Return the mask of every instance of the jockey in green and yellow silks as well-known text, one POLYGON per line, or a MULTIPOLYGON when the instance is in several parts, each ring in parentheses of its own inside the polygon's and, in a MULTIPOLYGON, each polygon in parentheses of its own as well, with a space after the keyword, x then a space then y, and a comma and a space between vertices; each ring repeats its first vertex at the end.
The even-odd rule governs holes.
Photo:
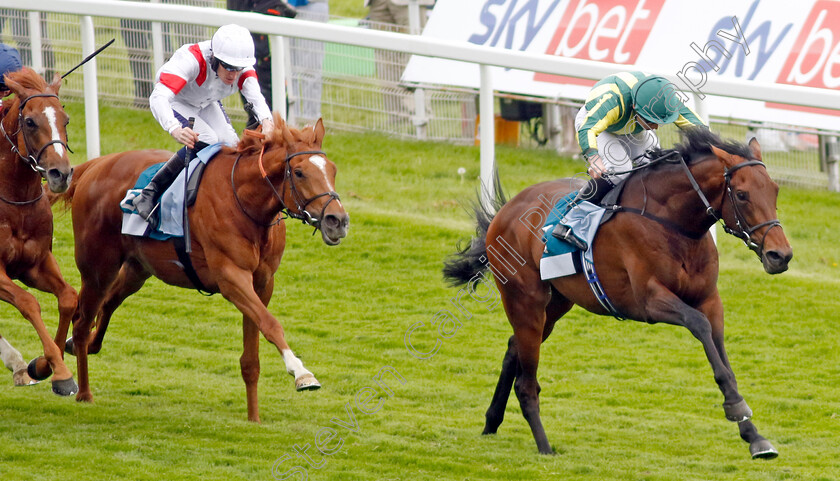
MULTIPOLYGON (((660 125, 674 123, 680 128, 706 125, 693 111, 680 100, 675 86, 663 77, 635 71, 616 73, 605 78, 594 85, 575 119, 576 136, 583 155, 589 165, 588 172, 592 179, 580 190, 578 198, 597 204, 616 181, 628 176, 610 173, 627 171, 636 165, 647 162, 643 155, 648 150, 659 147, 659 141, 654 132, 660 125), (610 174, 608 180, 604 174, 610 174)), ((586 249, 579 242, 559 225, 553 234, 558 238, 575 244, 579 248, 586 249)))

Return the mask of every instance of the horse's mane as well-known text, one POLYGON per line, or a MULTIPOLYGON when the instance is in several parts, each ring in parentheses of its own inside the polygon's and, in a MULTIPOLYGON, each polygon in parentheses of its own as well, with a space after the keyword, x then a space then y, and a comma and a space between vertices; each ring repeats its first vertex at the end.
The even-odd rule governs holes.
POLYGON ((244 130, 236 147, 235 152, 245 154, 257 154, 262 147, 263 143, 281 143, 290 144, 295 140, 307 143, 313 142, 315 138, 314 130, 305 128, 302 130, 297 129, 288 125, 276 111, 273 119, 275 127, 271 132, 259 132, 255 130, 244 130))
MULTIPOLYGON (((674 148, 689 162, 702 156, 713 155, 711 148, 713 146, 723 150, 731 154, 749 159, 753 156, 749 147, 745 144, 731 140, 724 140, 710 130, 704 127, 694 127, 681 131, 682 142, 676 144, 674 148)), ((662 149, 655 149, 653 156, 658 157, 664 153, 662 149)))
POLYGON ((6 74, 9 79, 19 84, 26 89, 41 91, 45 91, 47 87, 47 83, 40 75, 30 68, 26 67, 18 71, 6 74))

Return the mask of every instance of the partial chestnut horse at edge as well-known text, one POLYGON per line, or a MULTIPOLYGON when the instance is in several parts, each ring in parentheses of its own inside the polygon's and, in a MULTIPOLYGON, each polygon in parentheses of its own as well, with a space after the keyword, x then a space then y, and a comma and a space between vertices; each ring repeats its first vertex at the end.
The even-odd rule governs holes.
MULTIPOLYGON (((617 204, 626 209, 601 226, 593 244, 594 265, 607 296, 620 314, 629 319, 651 323, 666 323, 685 327, 701 342, 724 400, 723 407, 727 419, 738 423, 741 438, 749 443, 752 457, 775 458, 778 451, 760 434, 750 419, 753 413, 739 392, 724 346, 724 310, 718 290, 718 252, 708 229, 721 218, 727 231, 740 238, 761 258, 765 271, 771 275, 786 271, 793 252, 776 216, 778 188, 766 172, 758 143, 754 138, 748 146, 725 141, 703 128, 687 131, 684 143, 677 152, 685 162, 660 162, 629 177, 617 204)), ((576 304, 591 312, 602 315, 611 314, 597 301, 583 273, 542 282, 538 269, 545 245, 520 219, 540 203, 540 197, 559 199, 575 187, 569 178, 530 186, 505 204, 503 196, 498 203, 503 205, 495 215, 477 206, 477 238, 448 261, 443 275, 455 284, 464 284, 488 267, 485 261, 488 257, 493 270, 504 275, 494 277, 513 331, 492 400, 487 412, 483 434, 495 434, 503 420, 512 385, 541 454, 553 453, 539 416, 539 385, 536 378, 541 343, 551 334, 556 322, 576 304), (522 265, 506 266, 504 260, 487 252, 503 252, 511 246, 521 257, 522 265)))
MULTIPOLYGON (((285 340, 283 327, 267 309, 274 287, 275 277, 285 246, 285 223, 280 217, 283 213, 305 221, 320 230, 323 242, 336 246, 347 233, 349 218, 334 188, 336 168, 321 149, 325 131, 322 120, 302 130, 291 128, 275 113, 275 130, 262 134, 246 130, 236 149, 225 147, 207 164, 195 203, 189 210, 192 254, 191 259, 200 281, 209 292, 220 293, 243 313, 243 351, 240 362, 246 389, 249 420, 258 422, 259 334, 263 334, 280 352, 298 390, 317 389, 320 385, 314 376, 294 354, 285 340)), ((77 401, 93 401, 88 375, 88 354, 98 354, 112 314, 127 297, 139 290, 151 275, 169 284, 186 288, 195 288, 180 266, 172 242, 122 235, 120 201, 142 171, 153 164, 166 161, 172 153, 159 150, 143 150, 111 154, 87 162, 77 167, 71 187, 59 199, 71 204, 76 246, 76 260, 82 279, 78 310, 73 319, 73 337, 68 339, 67 352, 76 355, 80 389, 77 401)))
POLYGON ((4 101, 0 110, 0 231, 0 299, 15 306, 37 331, 45 355, 34 360, 28 365, 28 375, 41 381, 52 374, 52 391, 66 397, 78 391, 71 371, 64 364, 62 350, 67 331, 59 327, 68 325, 77 305, 77 293, 63 278, 52 250, 53 234, 53 219, 49 201, 41 181, 45 180, 50 191, 60 193, 68 188, 73 171, 69 161, 66 128, 69 118, 62 107, 58 97, 61 80, 57 75, 49 86, 43 78, 28 67, 5 76, 5 84, 16 94, 13 99, 4 101), (41 315, 41 308, 34 296, 14 283, 15 278, 25 285, 54 295, 58 298, 59 326, 55 341, 50 337, 41 315))

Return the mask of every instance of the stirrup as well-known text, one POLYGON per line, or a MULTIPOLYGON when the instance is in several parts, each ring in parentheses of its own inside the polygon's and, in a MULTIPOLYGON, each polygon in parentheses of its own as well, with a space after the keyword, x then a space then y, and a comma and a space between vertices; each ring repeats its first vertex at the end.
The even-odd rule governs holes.
POLYGON ((138 214, 154 229, 158 229, 160 221, 158 213, 159 212, 160 202, 156 202, 151 210, 148 215, 149 216, 143 217, 138 211, 138 214))
POLYGON ((555 228, 552 232, 552 236, 561 241, 565 242, 582 251, 586 251, 588 247, 587 243, 576 237, 568 226, 561 224, 557 224, 555 228))

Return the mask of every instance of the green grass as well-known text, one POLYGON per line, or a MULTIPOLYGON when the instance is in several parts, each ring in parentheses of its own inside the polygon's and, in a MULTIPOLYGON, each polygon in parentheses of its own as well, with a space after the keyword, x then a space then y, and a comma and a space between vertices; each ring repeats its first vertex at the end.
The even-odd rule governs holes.
MULTIPOLYGON (((94 405, 52 396, 48 382, 29 388, 12 388, 11 375, 0 375, 0 476, 5 480, 271 480, 274 462, 306 446, 318 470, 297 457, 278 466, 278 476, 295 465, 304 466, 313 480, 513 480, 838 480, 840 412, 837 390, 840 249, 836 242, 839 196, 824 192, 782 189, 778 212, 796 254, 788 273, 766 276, 755 256, 733 237, 722 235, 720 288, 727 314, 727 347, 742 393, 754 410, 756 426, 780 449, 778 460, 752 461, 735 425, 724 420, 719 393, 700 345, 684 328, 615 321, 574 308, 559 324, 541 352, 542 418, 557 456, 540 456, 513 396, 498 435, 479 436, 510 330, 501 308, 489 311, 475 303, 465 305, 474 315, 425 362, 412 357, 403 343, 406 330, 418 321, 428 324, 457 292, 441 282, 441 262, 474 228, 457 202, 473 198, 479 167, 478 148, 426 143, 406 143, 375 135, 334 134, 329 127, 324 148, 339 167, 337 186, 351 218, 350 234, 339 247, 329 248, 300 223, 289 223, 288 248, 279 271, 270 310, 284 326, 290 344, 323 384, 321 391, 296 393, 277 350, 262 340, 261 425, 246 422, 245 395, 238 364, 241 347, 241 315, 220 296, 208 298, 152 280, 116 312, 101 354, 90 358, 94 405), (356 397, 385 365, 397 369, 406 384, 385 376, 394 396, 384 395, 380 410, 366 415, 356 407, 356 397), (337 452, 324 458, 315 450, 316 435, 329 426, 342 438, 326 444, 337 452), (348 422, 346 404, 353 406, 358 433, 332 423, 333 418, 348 422), (456 172, 459 166, 467 169, 463 184, 456 172)), ((102 153, 146 147, 176 148, 147 112, 102 108, 102 153)), ((497 149, 501 178, 512 194, 535 182, 576 173, 581 165, 544 151, 497 149)), ((29 359, 41 351, 33 330, 10 305, 0 303, 0 331, 29 359)), ((56 211, 54 248, 66 278, 78 288, 69 213, 56 211)), ((69 104, 76 163, 85 159, 82 106, 69 104)), ((55 329, 58 309, 52 296, 36 293, 51 331, 55 329)), ((431 349, 433 338, 420 336, 414 346, 431 349)))

